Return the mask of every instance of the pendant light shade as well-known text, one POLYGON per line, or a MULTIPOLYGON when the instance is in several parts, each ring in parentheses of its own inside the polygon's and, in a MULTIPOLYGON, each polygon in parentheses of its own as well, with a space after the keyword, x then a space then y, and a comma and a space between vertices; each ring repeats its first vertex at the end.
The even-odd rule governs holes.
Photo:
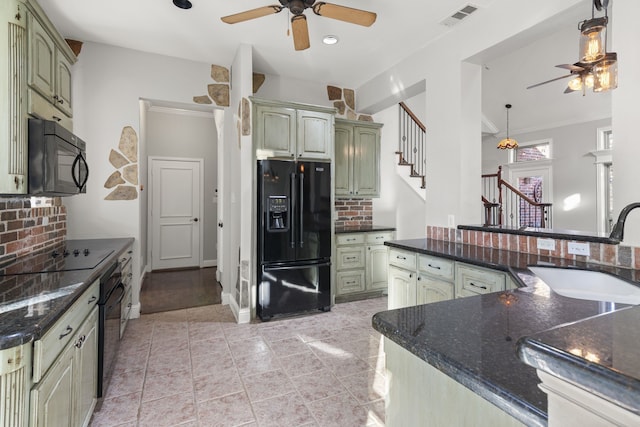
POLYGON ((618 83, 617 62, 617 55, 614 51, 606 54, 603 60, 602 60, 595 65, 593 69, 594 79, 594 86, 593 88, 594 92, 605 92, 617 88, 618 83))
POLYGON ((600 60, 605 57, 606 47, 606 27, 608 19, 605 15, 605 17, 595 18, 589 20, 583 21, 580 27, 581 34, 580 39, 579 54, 580 62, 589 64, 600 60))
POLYGON ((506 104, 505 107, 507 110, 507 116, 506 137, 499 142, 497 146, 498 149, 514 149, 518 147, 518 144, 516 140, 509 137, 509 111, 513 105, 509 104, 506 104))

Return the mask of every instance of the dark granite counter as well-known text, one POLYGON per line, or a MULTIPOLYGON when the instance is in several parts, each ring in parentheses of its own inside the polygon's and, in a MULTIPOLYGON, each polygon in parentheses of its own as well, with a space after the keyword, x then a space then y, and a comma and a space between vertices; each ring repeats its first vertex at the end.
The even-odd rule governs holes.
POLYGON ((335 227, 335 234, 352 233, 367 232, 390 231, 395 231, 397 228, 390 226, 369 225, 367 226, 347 226, 335 227))
POLYGON ((525 267, 534 264, 595 270, 619 276, 630 282, 638 282, 640 274, 634 270, 454 243, 424 239, 385 242, 388 246, 446 258, 509 272, 522 288, 515 290, 453 300, 378 313, 373 318, 373 327, 382 334, 527 425, 547 425, 547 397, 538 387, 539 381, 535 368, 546 365, 560 376, 586 386, 596 394, 603 392, 609 399, 611 391, 626 408, 634 404, 636 412, 640 406, 640 362, 637 357, 640 352, 640 333, 637 328, 640 320, 640 308, 564 297, 555 293, 525 267), (595 349, 600 356, 600 362, 593 362, 571 354, 577 342, 595 349), (618 337, 612 336, 611 330, 621 333, 618 337), (527 367, 519 357, 532 365, 527 367))
POLYGON ((98 279, 134 240, 133 238, 117 238, 115 239, 90 239, 81 241, 83 246, 91 249, 112 250, 110 254, 93 269, 29 274, 16 274, 0 276, 0 350, 20 345, 40 338, 82 294, 94 281, 98 279))
POLYGON ((619 240, 610 238, 609 234, 585 231, 565 229, 554 229, 530 227, 519 227, 503 225, 490 226, 480 225, 460 225, 456 228, 463 230, 482 231, 486 231, 494 233, 500 233, 520 235, 548 238, 585 241, 589 242, 611 244, 620 244, 619 240))

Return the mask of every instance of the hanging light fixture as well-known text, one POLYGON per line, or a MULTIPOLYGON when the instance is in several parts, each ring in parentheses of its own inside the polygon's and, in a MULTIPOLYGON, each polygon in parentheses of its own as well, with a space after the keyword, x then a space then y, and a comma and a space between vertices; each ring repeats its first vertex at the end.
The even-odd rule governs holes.
POLYGON ((580 62, 589 64, 600 60, 605 57, 606 49, 606 27, 608 20, 607 16, 599 18, 593 18, 593 11, 592 14, 592 19, 583 21, 579 27, 581 32, 580 41, 580 50, 579 54, 580 62))
POLYGON ((617 55, 614 51, 606 54, 604 58, 593 67, 594 80, 594 84, 593 88, 594 92, 605 92, 617 88, 618 83, 617 68, 618 68, 617 61, 617 55))
POLYGON ((505 107, 507 112, 506 133, 506 137, 499 142, 497 146, 498 149, 514 149, 518 147, 517 141, 509 137, 509 111, 513 106, 510 104, 506 104, 505 107))

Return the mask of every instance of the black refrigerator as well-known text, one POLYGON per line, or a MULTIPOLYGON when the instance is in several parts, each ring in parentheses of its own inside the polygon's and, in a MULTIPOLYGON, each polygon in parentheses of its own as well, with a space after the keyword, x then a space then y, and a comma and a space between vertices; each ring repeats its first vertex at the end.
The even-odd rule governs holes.
POLYGON ((257 314, 263 320, 268 320, 275 316, 288 315, 315 310, 330 311, 331 299, 330 291, 331 233, 331 174, 330 163, 301 161, 259 160, 257 166, 258 185, 257 198, 258 221, 257 228, 257 314))

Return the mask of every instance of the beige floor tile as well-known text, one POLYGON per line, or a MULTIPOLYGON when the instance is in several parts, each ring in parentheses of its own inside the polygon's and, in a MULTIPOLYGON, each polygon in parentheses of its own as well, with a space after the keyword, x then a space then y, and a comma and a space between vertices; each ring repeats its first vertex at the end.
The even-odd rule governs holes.
POLYGON ((152 427, 173 426, 190 421, 196 421, 196 411, 192 392, 170 396, 147 402, 142 402, 140 409, 139 427, 152 427))
POLYGON ((142 402, 147 401, 156 400, 168 396, 185 393, 189 392, 193 390, 193 381, 191 377, 191 373, 188 370, 169 373, 164 375, 150 376, 146 378, 143 389, 142 402))
POLYGON ((191 371, 191 360, 189 350, 182 350, 174 354, 168 353, 158 355, 154 357, 150 357, 147 366, 147 377, 159 375, 165 375, 172 372, 185 371, 191 371))
POLYGON ((307 350, 306 352, 280 358, 280 362, 283 369, 289 377, 294 377, 304 375, 325 369, 325 365, 323 363, 311 350, 307 350))
POLYGON ((294 427, 308 425, 316 422, 298 392, 293 392, 286 395, 252 403, 253 408, 259 424, 262 427, 272 427, 287 426, 294 427))
POLYGON ((386 379, 380 374, 372 369, 368 371, 340 378, 340 380, 350 393, 357 399, 360 404, 365 404, 385 398, 387 388, 386 379))
POLYGON ((145 374, 144 366, 142 369, 125 372, 114 372, 112 375, 107 389, 105 398, 120 396, 142 391, 145 374))
POLYGON ((327 369, 309 374, 290 379, 298 391, 305 401, 310 402, 323 399, 340 394, 344 394, 347 390, 339 380, 327 369))
POLYGON ((230 354, 229 346, 224 336, 218 336, 216 337, 208 338, 200 340, 194 340, 190 341, 189 346, 192 354, 200 355, 204 355, 208 354, 210 355, 221 354, 230 354))
POLYGON ((210 354, 199 354, 192 352, 192 372, 194 379, 202 376, 211 375, 218 372, 222 372, 236 369, 235 363, 230 353, 210 354))
POLYGON ((351 427, 365 426, 369 424, 368 409, 360 405, 350 394, 346 393, 315 401, 307 404, 312 413, 321 427, 336 427, 353 426, 351 427))
POLYGON ((94 412, 90 424, 93 427, 112 427, 129 422, 136 421, 140 402, 141 394, 140 392, 110 398, 103 399, 100 410, 94 412))
POLYGON ((233 356, 239 356, 247 354, 264 352, 271 350, 265 341, 261 336, 255 336, 246 339, 235 341, 230 341, 228 344, 233 356))
POLYGON ((120 353, 116 356, 116 360, 114 366, 114 372, 128 372, 146 368, 149 354, 149 350, 143 350, 136 352, 128 352, 120 353))
POLYGON ((215 399, 197 403, 198 418, 200 426, 213 427, 228 427, 243 426, 256 421, 248 398, 246 393, 242 392, 215 399))
POLYGON ((282 370, 278 369, 278 370, 271 371, 245 377, 243 380, 249 398, 252 402, 264 400, 277 396, 281 396, 296 390, 291 381, 282 370))
POLYGON ((297 336, 293 336, 285 339, 274 341, 270 341, 269 345, 273 353, 278 357, 282 357, 289 356, 294 354, 303 353, 309 351, 309 347, 297 336))
POLYGON ((224 371, 219 371, 215 374, 203 376, 194 379, 194 385, 196 400, 198 402, 209 400, 221 397, 226 395, 233 394, 244 391, 244 386, 235 368, 224 371))
POLYGON ((282 368, 277 358, 270 352, 262 352, 262 353, 242 355, 242 356, 234 357, 235 364, 241 377, 243 377, 265 372, 276 370, 282 368))

